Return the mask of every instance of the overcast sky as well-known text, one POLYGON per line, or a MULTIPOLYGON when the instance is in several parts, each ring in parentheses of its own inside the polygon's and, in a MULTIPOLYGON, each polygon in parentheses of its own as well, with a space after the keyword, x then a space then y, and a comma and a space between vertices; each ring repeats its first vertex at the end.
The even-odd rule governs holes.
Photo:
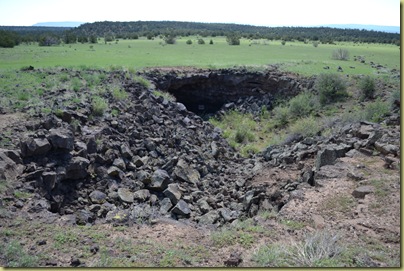
POLYGON ((314 26, 328 24, 366 24, 392 26, 400 26, 400 0, 242 0, 133 0, 0 0, 0 25, 19 25, 28 26, 41 22, 77 21, 81 22, 110 21, 143 21, 150 20, 154 21, 163 20, 179 21, 235 23, 265 26, 314 26))

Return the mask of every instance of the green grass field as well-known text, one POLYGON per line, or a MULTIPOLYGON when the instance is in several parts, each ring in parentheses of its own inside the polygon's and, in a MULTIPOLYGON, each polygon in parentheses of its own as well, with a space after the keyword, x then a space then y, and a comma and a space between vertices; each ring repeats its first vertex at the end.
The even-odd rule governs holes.
POLYGON ((204 68, 221 68, 237 66, 255 66, 260 67, 270 64, 281 64, 284 69, 306 75, 313 75, 326 72, 335 72, 337 66, 341 66, 346 74, 372 74, 376 71, 367 64, 371 61, 391 69, 400 69, 400 50, 396 45, 340 43, 335 45, 320 44, 315 48, 311 43, 295 42, 287 42, 283 46, 280 41, 257 40, 253 41, 243 39, 240 46, 229 46, 226 42, 225 37, 216 37, 212 38, 214 45, 209 45, 210 37, 204 38, 206 45, 197 44, 197 37, 184 37, 177 40, 176 45, 165 45, 161 39, 149 40, 142 38, 138 40, 121 40, 105 44, 102 40, 97 44, 76 44, 47 47, 40 47, 36 44, 30 45, 21 45, 10 49, 0 48, 0 69, 18 69, 22 67, 31 65, 37 68, 52 67, 56 66, 71 67, 89 66, 103 68, 114 66, 139 69, 146 67, 185 66, 192 66, 204 68), (349 51, 350 57, 349 61, 338 61, 331 58, 333 51, 339 48, 343 48, 349 51), (366 60, 366 65, 354 60, 354 56, 363 56, 366 60), (188 39, 193 41, 192 45, 185 44, 188 39), (329 66, 331 70, 324 70, 323 66, 329 66))

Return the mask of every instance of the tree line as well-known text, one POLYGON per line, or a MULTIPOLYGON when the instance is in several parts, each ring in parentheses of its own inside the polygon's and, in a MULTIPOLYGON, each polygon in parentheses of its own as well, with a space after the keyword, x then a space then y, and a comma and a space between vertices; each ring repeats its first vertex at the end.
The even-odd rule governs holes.
POLYGON ((12 46, 17 45, 22 42, 36 42, 44 46, 56 44, 63 42, 67 44, 71 43, 82 42, 96 43, 98 38, 104 38, 106 42, 118 39, 136 39, 142 36, 152 39, 161 36, 165 37, 169 36, 174 37, 180 36, 185 37, 197 35, 203 37, 228 36, 237 36, 249 39, 261 39, 291 41, 295 40, 300 41, 317 41, 323 43, 330 43, 342 41, 348 41, 364 43, 380 43, 400 45, 400 34, 356 29, 344 29, 325 27, 268 27, 236 24, 214 23, 202 23, 170 21, 146 21, 118 22, 102 21, 104 22, 86 23, 75 28, 61 27, 15 27, 11 26, 5 27, 0 26, 0 47, 8 47, 14 42, 12 46))

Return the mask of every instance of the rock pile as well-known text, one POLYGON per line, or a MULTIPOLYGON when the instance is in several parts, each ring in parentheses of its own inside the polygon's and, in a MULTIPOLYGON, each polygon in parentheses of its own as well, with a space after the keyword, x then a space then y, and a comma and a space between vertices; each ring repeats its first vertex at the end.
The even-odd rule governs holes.
POLYGON ((118 117, 108 114, 102 117, 91 117, 91 104, 85 102, 75 110, 67 108, 54 115, 49 115, 42 119, 26 123, 23 136, 20 141, 20 150, 12 151, 5 150, 1 152, 1 162, 5 164, 4 176, 18 177, 16 188, 22 191, 35 194, 32 198, 22 200, 18 207, 33 213, 48 212, 57 213, 78 224, 83 224, 107 221, 113 223, 141 223, 148 222, 157 217, 166 216, 176 219, 186 218, 201 223, 222 223, 234 220, 244 214, 250 206, 255 191, 249 191, 244 185, 255 163, 239 158, 220 135, 220 131, 191 112, 187 111, 183 104, 166 100, 162 97, 154 96, 151 91, 132 81, 126 81, 124 87, 129 95, 126 101, 117 101, 109 96, 105 97, 119 113, 118 117))
MULTIPOLYGON (((0 179, 17 179, 12 189, 33 195, 26 198, 17 199, 10 190, 6 199, 15 207, 37 215, 58 215, 65 221, 78 224, 107 223, 119 224, 150 223, 156 218, 165 217, 176 219, 185 219, 201 224, 221 224, 231 222, 244 216, 254 216, 260 209, 279 211, 290 198, 300 196, 296 191, 302 185, 314 186, 319 184, 319 180, 333 174, 325 169, 339 158, 360 153, 364 155, 382 155, 386 162, 385 168, 399 167, 400 145, 399 116, 394 115, 386 120, 386 126, 367 122, 350 124, 341 128, 339 132, 327 138, 318 136, 309 138, 297 136, 280 146, 272 146, 254 158, 242 159, 221 136, 221 131, 192 112, 188 111, 186 105, 153 95, 152 91, 116 72, 113 76, 122 76, 123 87, 128 94, 127 100, 117 100, 108 92, 104 96, 117 114, 107 113, 101 117, 91 116, 91 101, 83 102, 78 107, 68 107, 59 111, 57 115, 47 115, 14 128, 15 137, 20 138, 19 150, 0 150, 0 179), (270 187, 252 182, 253 177, 261 171, 263 167, 283 168, 295 165, 301 173, 295 178, 275 180, 270 187)), ((246 102, 235 102, 233 106, 245 106, 247 111, 251 109, 246 102)), ((258 106, 257 97, 251 97, 247 101, 258 106)), ((270 102, 269 95, 263 102, 270 102)))

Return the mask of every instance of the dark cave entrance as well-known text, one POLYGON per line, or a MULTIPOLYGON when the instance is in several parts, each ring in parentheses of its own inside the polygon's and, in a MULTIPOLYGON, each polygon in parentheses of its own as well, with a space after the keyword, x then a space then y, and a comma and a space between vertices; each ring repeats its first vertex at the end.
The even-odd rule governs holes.
POLYGON ((293 78, 288 76, 276 70, 260 71, 253 71, 234 69, 224 69, 222 70, 196 70, 184 72, 180 70, 158 75, 154 74, 152 79, 158 89, 165 91, 175 96, 176 100, 186 106, 187 110, 191 111, 205 119, 222 109, 224 105, 231 103, 238 103, 252 99, 256 100, 262 98, 273 100, 279 98, 296 95, 300 90, 302 85, 293 78))

